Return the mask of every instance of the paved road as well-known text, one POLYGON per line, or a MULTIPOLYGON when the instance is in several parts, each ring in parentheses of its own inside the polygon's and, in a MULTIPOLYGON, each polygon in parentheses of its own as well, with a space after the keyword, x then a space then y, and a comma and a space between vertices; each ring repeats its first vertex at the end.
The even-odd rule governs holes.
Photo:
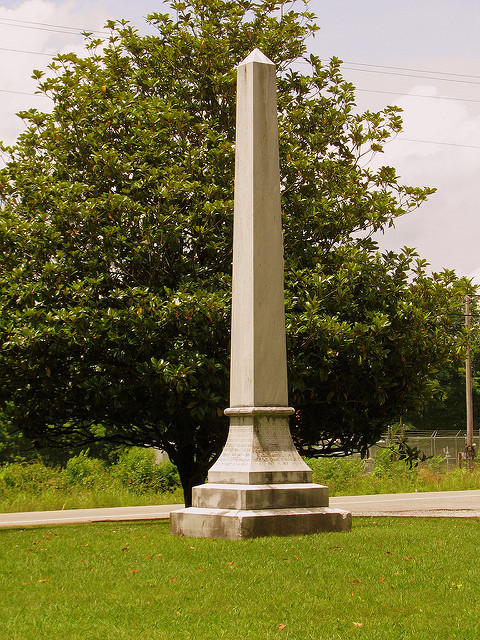
POLYGON ((184 505, 161 505, 159 506, 144 506, 65 510, 37 512, 27 512, 0 514, 0 527, 18 527, 42 525, 50 525, 93 522, 98 521, 117 521, 140 520, 168 519, 170 512, 184 505))
POLYGON ((376 516, 441 517, 480 517, 480 491, 449 491, 445 492, 390 494, 330 498, 330 505, 351 511, 354 516, 376 516))
MULTIPOLYGON (((451 492, 390 494, 330 498, 330 506, 350 510, 354 516, 452 517, 480 517, 480 491, 453 491, 451 492)), ((177 505, 143 506, 122 508, 86 509, 0 514, 0 527, 18 527, 104 521, 152 520, 168 518, 170 511, 184 507, 177 505)))

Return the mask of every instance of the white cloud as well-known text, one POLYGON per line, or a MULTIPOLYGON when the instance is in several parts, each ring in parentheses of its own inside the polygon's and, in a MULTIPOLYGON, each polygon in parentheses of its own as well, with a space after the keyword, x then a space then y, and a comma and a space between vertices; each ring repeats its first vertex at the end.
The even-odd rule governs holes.
POLYGON ((0 139, 8 144, 12 144, 23 128, 23 123, 14 113, 33 107, 46 111, 50 108, 49 100, 41 95, 33 95, 37 88, 37 82, 31 78, 33 69, 45 69, 55 54, 68 51, 83 52, 83 38, 79 33, 75 34, 71 29, 66 29, 67 34, 52 28, 48 25, 59 25, 83 29, 101 30, 107 16, 96 5, 88 13, 78 7, 76 3, 70 0, 59 4, 44 0, 27 0, 13 8, 0 5, 0 87, 1 91, 0 114, 0 139))
POLYGON ((417 211, 399 220, 395 229, 377 237, 382 247, 396 249, 404 245, 417 247, 421 256, 427 259, 436 271, 444 267, 457 269, 459 273, 466 274, 475 269, 480 261, 478 254, 478 203, 480 199, 478 174, 480 170, 480 104, 438 98, 438 88, 433 85, 418 85, 396 102, 403 110, 404 130, 397 139, 387 145, 384 154, 375 158, 375 165, 384 164, 394 166, 406 185, 437 187, 437 193, 417 211))

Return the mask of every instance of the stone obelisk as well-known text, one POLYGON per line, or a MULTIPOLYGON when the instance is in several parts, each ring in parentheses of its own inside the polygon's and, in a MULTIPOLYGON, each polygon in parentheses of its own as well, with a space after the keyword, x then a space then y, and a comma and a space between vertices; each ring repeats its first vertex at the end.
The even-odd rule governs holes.
POLYGON ((230 407, 224 411, 230 420, 229 434, 224 450, 209 472, 207 483, 193 489, 192 507, 171 513, 171 531, 174 535, 227 538, 233 539, 258 536, 298 534, 351 529, 351 516, 348 512, 328 507, 328 488, 311 482, 313 473, 296 451, 289 430, 289 416, 295 412, 288 404, 283 271, 283 244, 281 216, 275 64, 256 49, 238 66, 233 259, 230 407))

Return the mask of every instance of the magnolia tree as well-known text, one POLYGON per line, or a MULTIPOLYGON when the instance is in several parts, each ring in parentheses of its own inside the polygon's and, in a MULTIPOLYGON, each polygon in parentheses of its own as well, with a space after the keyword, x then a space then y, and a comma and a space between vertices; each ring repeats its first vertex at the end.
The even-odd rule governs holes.
POLYGON ((162 447, 178 467, 188 505, 192 486, 202 482, 225 441, 228 423, 222 412, 228 404, 236 65, 258 46, 277 66, 290 400, 297 410, 291 428, 298 445, 305 450, 320 442, 323 453, 335 454, 366 450, 387 423, 418 403, 428 391, 439 365, 454 356, 458 332, 452 331, 446 311, 463 295, 466 284, 447 271, 431 276, 412 250, 381 255, 371 236, 423 202, 431 190, 401 186, 394 168, 368 169, 367 159, 402 129, 398 109, 357 114, 353 86, 342 79, 338 58, 325 65, 307 51, 307 40, 319 27, 303 3, 256 1, 193 0, 170 3, 172 11, 147 18, 157 33, 143 37, 126 22, 108 22, 111 36, 104 42, 87 36, 89 56, 58 55, 50 66, 49 78, 36 71, 40 90, 52 99, 52 112, 21 112, 26 127, 14 146, 3 149, 6 164, 0 173, 1 222, 0 305, 0 403, 6 420, 37 445, 67 447, 101 441, 121 444, 162 447))

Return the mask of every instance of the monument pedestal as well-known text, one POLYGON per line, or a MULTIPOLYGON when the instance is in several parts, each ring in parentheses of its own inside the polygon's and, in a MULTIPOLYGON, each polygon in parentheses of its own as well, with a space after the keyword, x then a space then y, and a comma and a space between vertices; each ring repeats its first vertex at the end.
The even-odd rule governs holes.
POLYGON ((271 536, 303 535, 331 531, 351 531, 351 516, 349 512, 327 507, 281 508, 251 510, 223 509, 210 509, 198 507, 192 507, 171 513, 171 534, 176 535, 182 535, 190 537, 236 539, 271 536))
POLYGON ((351 527, 351 514, 346 511, 329 508, 328 488, 311 482, 312 472, 296 451, 289 432, 288 417, 294 410, 288 407, 240 407, 226 410, 231 422, 228 439, 222 454, 209 471, 209 483, 192 488, 192 507, 172 512, 170 519, 172 534, 193 537, 206 537, 236 539, 264 536, 276 536, 317 533, 327 531, 349 531, 351 527))

